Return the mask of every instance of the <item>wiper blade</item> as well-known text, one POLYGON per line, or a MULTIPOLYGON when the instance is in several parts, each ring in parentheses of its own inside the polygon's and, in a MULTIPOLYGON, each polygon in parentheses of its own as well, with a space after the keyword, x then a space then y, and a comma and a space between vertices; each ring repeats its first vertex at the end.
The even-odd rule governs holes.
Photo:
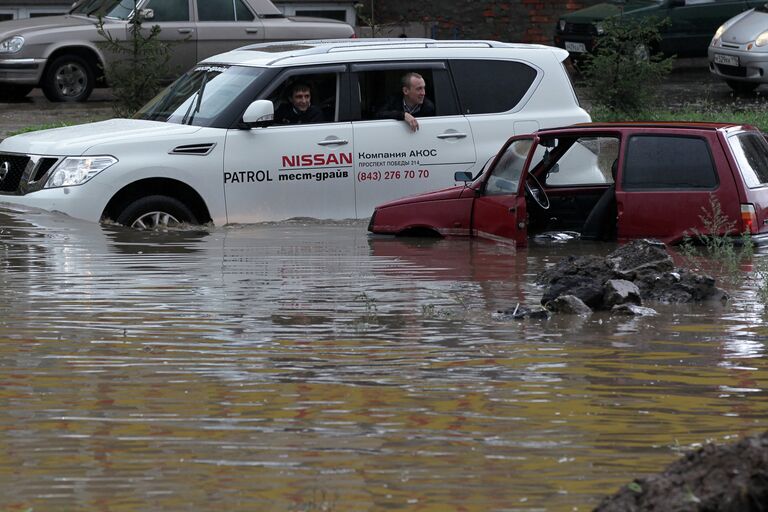
POLYGON ((202 82, 199 89, 196 93, 196 97, 194 103, 190 103, 190 105, 182 120, 182 124, 189 124, 191 125, 195 116, 200 110, 202 100, 208 78, 208 72, 206 72, 203 77, 202 82), (194 104, 194 110, 191 109, 194 104), (188 115, 189 119, 187 120, 188 115))

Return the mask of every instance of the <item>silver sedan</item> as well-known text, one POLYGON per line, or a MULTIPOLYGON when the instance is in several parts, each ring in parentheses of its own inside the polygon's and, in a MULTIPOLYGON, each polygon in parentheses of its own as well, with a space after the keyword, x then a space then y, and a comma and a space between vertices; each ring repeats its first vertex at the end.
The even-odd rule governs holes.
POLYGON ((768 3, 760 7, 746 11, 732 18, 719 27, 714 36, 708 49, 709 68, 712 73, 725 80, 728 85, 736 92, 751 92, 761 84, 768 83, 768 3))

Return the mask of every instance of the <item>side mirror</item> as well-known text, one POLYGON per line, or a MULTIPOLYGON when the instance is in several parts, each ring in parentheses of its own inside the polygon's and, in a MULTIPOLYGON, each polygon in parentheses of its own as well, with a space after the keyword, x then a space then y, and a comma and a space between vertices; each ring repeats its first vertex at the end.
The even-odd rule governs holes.
POLYGON ((274 107, 272 102, 268 100, 256 100, 249 105, 242 117, 243 123, 250 128, 255 127, 263 127, 272 124, 274 117, 274 107))
POLYGON ((139 12, 140 18, 146 20, 150 20, 154 18, 154 10, 149 8, 145 9, 141 9, 139 12))
POLYGON ((459 182, 470 182, 473 180, 472 175, 470 172, 464 171, 458 171, 460 172, 455 172, 454 177, 454 181, 459 182))

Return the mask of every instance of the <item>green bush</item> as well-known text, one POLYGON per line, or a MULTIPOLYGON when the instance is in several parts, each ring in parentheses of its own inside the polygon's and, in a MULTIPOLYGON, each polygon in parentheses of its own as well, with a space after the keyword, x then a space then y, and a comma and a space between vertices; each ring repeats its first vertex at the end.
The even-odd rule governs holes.
POLYGON ((98 44, 113 57, 104 70, 107 81, 112 88, 115 99, 113 109, 117 117, 130 117, 160 91, 163 81, 169 76, 170 46, 159 39, 160 27, 154 24, 149 30, 143 29, 144 18, 141 10, 136 8, 138 0, 133 0, 135 13, 128 25, 128 38, 124 40, 111 35, 105 30, 103 20, 99 19, 98 32, 104 40, 98 44))
POLYGON ((660 40, 659 30, 665 24, 654 19, 633 20, 617 17, 607 19, 602 23, 603 33, 600 37, 592 54, 586 56, 583 65, 583 71, 587 88, 594 104, 622 114, 634 114, 652 105, 655 98, 657 87, 668 75, 672 68, 673 58, 665 58, 654 51, 660 40))

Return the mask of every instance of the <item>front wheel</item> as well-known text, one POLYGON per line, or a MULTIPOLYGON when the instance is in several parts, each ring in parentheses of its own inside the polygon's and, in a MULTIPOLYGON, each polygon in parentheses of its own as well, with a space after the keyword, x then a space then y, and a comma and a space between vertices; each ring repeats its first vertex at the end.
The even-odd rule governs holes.
POLYGON ((52 102, 82 102, 87 100, 94 88, 95 76, 90 64, 80 56, 74 55, 63 55, 54 59, 46 69, 41 84, 45 96, 52 102))
POLYGON ((123 225, 142 230, 152 230, 178 226, 182 223, 191 224, 198 224, 196 217, 186 205, 177 199, 161 195, 154 195, 138 199, 131 203, 118 215, 116 222, 123 225))

